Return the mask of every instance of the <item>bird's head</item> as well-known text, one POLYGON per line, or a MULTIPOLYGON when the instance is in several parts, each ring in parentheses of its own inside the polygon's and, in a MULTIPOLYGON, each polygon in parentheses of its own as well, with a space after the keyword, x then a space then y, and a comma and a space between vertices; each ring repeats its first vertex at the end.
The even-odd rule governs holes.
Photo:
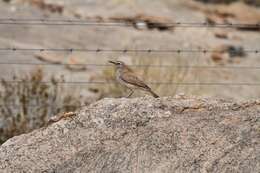
POLYGON ((118 68, 122 68, 125 67, 125 63, 121 61, 109 61, 109 63, 111 63, 115 65, 117 69, 118 68))

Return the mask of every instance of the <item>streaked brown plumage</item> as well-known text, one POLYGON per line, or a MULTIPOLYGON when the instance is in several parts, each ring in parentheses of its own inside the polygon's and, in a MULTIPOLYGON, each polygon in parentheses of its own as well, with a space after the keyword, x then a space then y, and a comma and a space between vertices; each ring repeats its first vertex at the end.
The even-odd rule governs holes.
POLYGON ((131 92, 127 97, 130 97, 133 93, 134 92, 133 89, 140 89, 149 92, 153 97, 158 98, 159 96, 151 90, 151 88, 147 85, 134 74, 133 70, 128 67, 124 62, 120 61, 108 61, 111 63, 115 65, 116 69, 116 78, 119 83, 125 86, 132 91, 131 92))

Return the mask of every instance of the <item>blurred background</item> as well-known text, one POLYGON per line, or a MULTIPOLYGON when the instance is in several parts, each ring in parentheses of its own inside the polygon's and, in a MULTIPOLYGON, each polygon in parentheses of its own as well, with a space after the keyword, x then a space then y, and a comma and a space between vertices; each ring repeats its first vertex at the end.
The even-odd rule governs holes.
MULTIPOLYGON (((73 111, 105 97, 121 97, 127 95, 127 91, 114 81, 114 68, 106 61, 111 60, 122 60, 131 66, 141 78, 145 80, 152 89, 161 96, 173 96, 177 94, 224 98, 222 99, 245 100, 259 98, 260 94, 260 0, 140 0, 0 0, 0 76, 1 80, 0 89, 0 144, 9 138, 44 126, 50 117, 58 113, 73 111)), ((133 97, 143 96, 147 93, 136 92, 133 97)))

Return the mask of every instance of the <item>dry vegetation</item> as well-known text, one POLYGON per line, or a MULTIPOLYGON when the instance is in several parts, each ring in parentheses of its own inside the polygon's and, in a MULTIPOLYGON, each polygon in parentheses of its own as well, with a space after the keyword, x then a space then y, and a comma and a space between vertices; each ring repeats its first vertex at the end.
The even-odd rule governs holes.
POLYGON ((58 79, 53 77, 51 79, 51 83, 43 83, 44 74, 41 69, 35 69, 31 74, 18 79, 15 75, 12 79, 22 81, 18 83, 10 83, 2 79, 1 84, 0 101, 1 105, 0 110, 1 111, 0 116, 0 132, 1 134, 0 139, 0 143, 4 142, 4 141, 13 136, 28 132, 36 128, 44 126, 48 122, 49 117, 61 112, 73 111, 78 108, 81 104, 80 98, 71 94, 67 94, 65 90, 62 86, 57 83, 63 81, 62 77, 58 79))

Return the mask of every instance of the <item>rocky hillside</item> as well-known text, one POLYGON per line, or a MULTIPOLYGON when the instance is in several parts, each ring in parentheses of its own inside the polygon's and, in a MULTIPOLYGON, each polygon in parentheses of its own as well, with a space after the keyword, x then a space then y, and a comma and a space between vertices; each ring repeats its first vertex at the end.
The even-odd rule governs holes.
POLYGON ((69 173, 78 172, 130 173, 134 172, 138 173, 185 172, 244 172, 251 173, 260 172, 260 158, 259 143, 260 125, 259 121, 260 101, 238 103, 222 100, 198 98, 187 98, 181 96, 156 99, 149 97, 129 99, 103 99, 74 113, 64 114, 64 118, 41 129, 36 130, 30 133, 11 138, 0 147, 0 172, 49 172, 69 173))

